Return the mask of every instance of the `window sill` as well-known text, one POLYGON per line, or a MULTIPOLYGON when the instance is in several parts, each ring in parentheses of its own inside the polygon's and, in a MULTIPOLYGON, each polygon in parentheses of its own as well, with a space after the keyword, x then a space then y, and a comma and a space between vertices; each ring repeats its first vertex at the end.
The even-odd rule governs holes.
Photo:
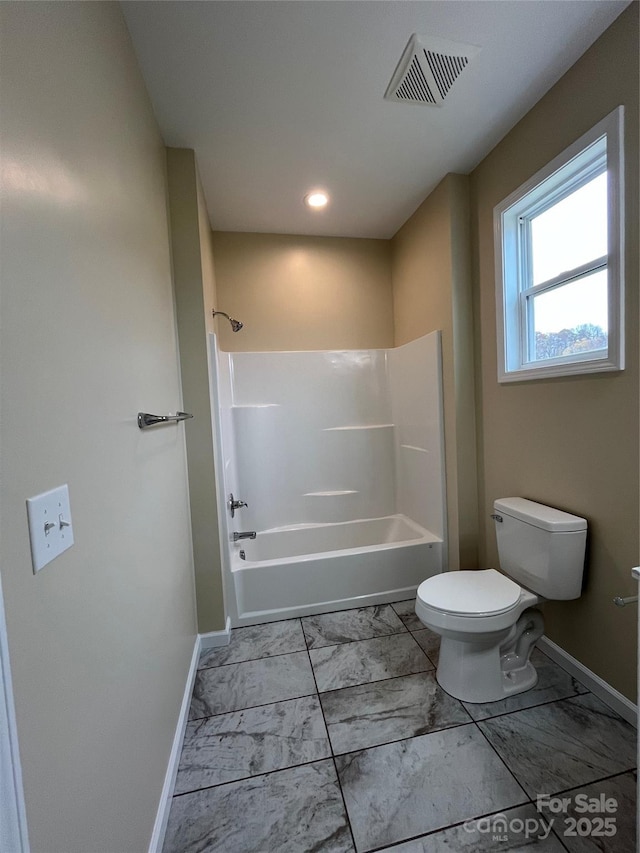
POLYGON ((605 372, 621 372, 624 368, 620 364, 609 359, 600 359, 596 360, 588 360, 566 364, 560 364, 532 366, 527 366, 506 372, 499 370, 498 380, 499 384, 536 380, 574 376, 586 375, 605 372))

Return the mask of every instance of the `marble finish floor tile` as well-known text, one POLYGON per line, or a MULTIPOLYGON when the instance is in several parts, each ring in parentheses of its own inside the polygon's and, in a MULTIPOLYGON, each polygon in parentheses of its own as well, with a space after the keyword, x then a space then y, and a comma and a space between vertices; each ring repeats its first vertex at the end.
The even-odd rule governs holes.
POLYGON ((316 695, 220 715, 190 722, 187 727, 176 782, 175 795, 329 757, 331 753, 319 701, 316 695))
POLYGON ((312 850, 327 853, 351 853, 353 846, 333 763, 330 759, 316 763, 292 768, 175 797, 171 807, 163 853, 277 853, 307 853, 312 850))
POLYGON ((411 599, 393 603, 392 606, 395 611, 409 631, 417 631, 426 628, 415 613, 415 597, 411 599))
POLYGON ((254 626, 232 629, 229 646, 205 650, 201 653, 198 668, 201 669, 306 650, 306 646, 299 618, 254 626))
POLYGON ((431 660, 436 668, 439 662, 439 653, 441 638, 442 637, 424 626, 422 630, 414 631, 412 635, 431 660))
POLYGON ((316 687, 306 651, 197 671, 189 715, 190 720, 299 697, 316 693, 316 687))
POLYGON ((336 757, 336 764, 357 848, 359 853, 395 843, 472 818, 525 803, 528 798, 479 731, 474 723, 336 757))
POLYGON ((310 650, 309 654, 318 686, 320 692, 343 688, 378 680, 433 669, 431 662, 410 635, 405 633, 310 650))
POLYGON ((572 798, 566 813, 552 813, 543 807, 542 812, 548 821, 553 821, 553 830, 571 853, 636 853, 636 779, 634 773, 626 773, 588 786, 563 793, 562 798, 572 798), (584 801, 576 800, 577 795, 588 796, 590 803, 603 796, 607 799, 615 800, 616 805, 611 812, 590 812, 584 810, 584 801), (614 836, 601 834, 605 828, 596 818, 609 818, 613 820, 616 831, 614 836), (576 821, 584 818, 591 823, 580 827, 581 831, 587 830, 589 834, 581 836, 577 830, 576 821), (577 805, 581 811, 576 810, 577 805))
POLYGON ((333 750, 337 754, 366 748, 470 722, 469 716, 460 702, 443 691, 437 683, 432 671, 379 681, 321 694, 321 701, 333 750))
POLYGON ((485 703, 463 703, 474 720, 481 720, 502 714, 511 712, 588 692, 584 686, 539 650, 534 648, 531 657, 531 662, 537 670, 538 678, 537 684, 531 689, 495 702, 485 703))
POLYGON ((636 766, 636 733, 632 727, 591 694, 580 696, 490 719, 477 724, 527 792, 534 799, 539 792, 552 793, 587 784, 599 779, 626 771, 636 766))
POLYGON ((309 649, 400 633, 407 630, 401 620, 390 605, 381 605, 301 618, 302 625, 309 649))
POLYGON ((504 853, 565 853, 565 849, 533 805, 529 804, 465 823, 421 838, 387 848, 384 853, 504 853))

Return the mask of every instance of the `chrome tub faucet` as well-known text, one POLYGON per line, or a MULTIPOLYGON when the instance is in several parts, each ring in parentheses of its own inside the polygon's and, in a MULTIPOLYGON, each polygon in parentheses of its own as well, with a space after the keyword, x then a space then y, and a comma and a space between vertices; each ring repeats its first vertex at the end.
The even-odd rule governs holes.
POLYGON ((236 542, 246 539, 256 539, 257 534, 256 531, 247 531, 243 532, 233 532, 233 541, 236 542))
POLYGON ((244 507, 248 507, 248 505, 245 501, 239 500, 235 500, 232 492, 229 496, 227 503, 232 519, 235 515, 235 511, 239 509, 244 507))

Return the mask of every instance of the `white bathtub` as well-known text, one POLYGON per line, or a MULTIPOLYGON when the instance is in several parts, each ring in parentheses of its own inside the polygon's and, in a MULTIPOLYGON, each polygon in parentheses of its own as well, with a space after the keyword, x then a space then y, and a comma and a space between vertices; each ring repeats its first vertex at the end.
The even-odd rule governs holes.
POLYGON ((232 572, 238 608, 237 625, 250 624, 392 601, 412 597, 419 582, 443 570, 442 540, 403 515, 331 524, 308 525, 261 531, 255 540, 242 540, 233 547, 232 572), (240 551, 244 551, 245 559, 240 558, 240 551))

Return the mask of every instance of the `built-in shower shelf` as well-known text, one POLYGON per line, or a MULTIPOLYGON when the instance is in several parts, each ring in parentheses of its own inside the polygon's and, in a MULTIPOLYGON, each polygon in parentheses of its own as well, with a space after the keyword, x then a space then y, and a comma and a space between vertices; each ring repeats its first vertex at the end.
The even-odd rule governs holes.
POLYGON ((360 493, 356 490, 335 490, 333 491, 320 491, 316 492, 304 493, 303 497, 331 497, 348 495, 360 493))
POLYGON ((402 449, 420 452, 423 453, 428 453, 429 451, 425 448, 418 447, 413 445, 401 444, 400 446, 402 449))
POLYGON ((282 404, 268 403, 263 404, 241 404, 237 405, 235 404, 230 407, 232 409, 260 409, 265 408, 280 407, 282 404))
POLYGON ((322 431, 348 431, 361 430, 384 429, 393 428, 395 424, 390 424, 385 424, 356 425, 349 425, 327 428, 322 431))

